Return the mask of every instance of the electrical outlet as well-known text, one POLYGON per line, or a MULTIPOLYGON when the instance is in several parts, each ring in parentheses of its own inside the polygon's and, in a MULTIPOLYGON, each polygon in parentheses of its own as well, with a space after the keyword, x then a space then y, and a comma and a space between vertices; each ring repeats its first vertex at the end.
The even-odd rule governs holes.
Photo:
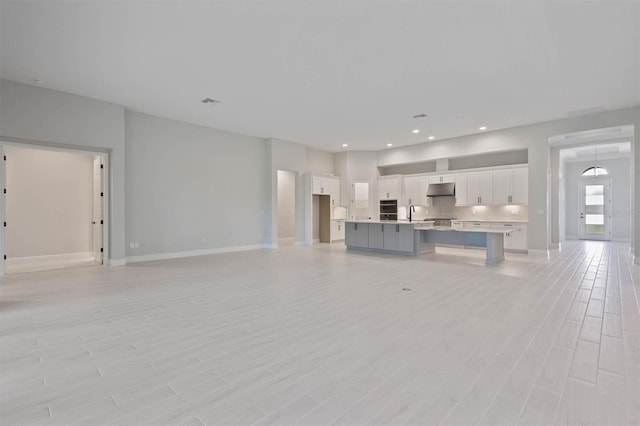
POLYGON ((135 242, 134 244, 134 248, 139 248, 139 242, 135 242))
POLYGON ((537 212, 538 215, 543 215, 545 214, 545 210, 543 209, 538 209, 537 212))
POLYGON ((472 208, 471 213, 472 215, 476 215, 476 209, 474 208, 472 208))
POLYGON ((513 208, 511 211, 512 215, 517 215, 519 214, 519 210, 517 208, 513 208))
POLYGON ((132 242, 129 244, 130 248, 134 248, 135 247, 135 243, 132 242))

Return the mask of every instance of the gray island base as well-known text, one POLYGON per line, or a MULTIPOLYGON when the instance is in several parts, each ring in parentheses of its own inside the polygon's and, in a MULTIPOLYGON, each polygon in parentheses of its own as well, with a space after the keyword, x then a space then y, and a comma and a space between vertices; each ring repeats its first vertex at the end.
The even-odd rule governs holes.
POLYGON ((424 254, 435 253, 436 244, 444 244, 486 248, 486 264, 491 265, 504 260, 504 237, 512 231, 506 230, 473 228, 472 229, 426 226, 422 224, 396 222, 356 221, 347 221, 345 231, 345 243, 348 249, 360 250, 401 255, 416 256, 424 254))

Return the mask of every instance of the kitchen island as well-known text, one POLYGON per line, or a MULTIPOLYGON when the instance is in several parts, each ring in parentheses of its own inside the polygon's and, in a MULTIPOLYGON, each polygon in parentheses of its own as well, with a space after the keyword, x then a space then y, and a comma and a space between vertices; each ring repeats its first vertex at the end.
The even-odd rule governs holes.
POLYGON ((372 221, 347 221, 345 228, 345 243, 348 249, 361 250, 409 256, 418 256, 424 254, 435 253, 435 244, 450 244, 486 248, 486 264, 491 265, 504 260, 504 236, 509 234, 512 230, 473 227, 469 229, 463 228, 441 227, 435 226, 431 223, 416 222, 372 221))

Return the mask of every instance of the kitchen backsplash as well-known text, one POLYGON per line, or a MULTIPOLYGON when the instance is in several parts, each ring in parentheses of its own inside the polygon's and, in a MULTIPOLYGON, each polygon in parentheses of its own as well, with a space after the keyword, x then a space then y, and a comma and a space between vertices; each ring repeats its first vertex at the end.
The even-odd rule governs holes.
MULTIPOLYGON (((455 207, 455 197, 437 197, 432 199, 432 206, 426 207, 415 207, 416 211, 412 214, 412 218, 419 220, 429 217, 455 218, 461 220, 481 220, 504 221, 528 221, 528 206, 513 205, 505 206, 463 206, 455 207)), ((402 206, 398 208, 398 218, 403 219, 408 218, 408 210, 406 206, 402 206)))

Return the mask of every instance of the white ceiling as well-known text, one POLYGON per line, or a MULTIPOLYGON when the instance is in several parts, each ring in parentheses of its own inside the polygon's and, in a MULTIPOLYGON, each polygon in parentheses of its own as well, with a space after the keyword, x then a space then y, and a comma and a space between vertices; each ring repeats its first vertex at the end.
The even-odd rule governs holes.
POLYGON ((3 1, 1 12, 1 77, 31 84, 37 79, 46 87, 118 103, 134 110, 261 137, 276 137, 331 151, 341 151, 344 142, 353 150, 383 150, 388 142, 400 146, 424 142, 430 134, 440 139, 475 133, 484 124, 491 130, 564 117, 574 110, 613 109, 640 104, 640 1, 369 1, 298 0, 290 1, 220 1, 39 2, 3 1), (205 97, 222 100, 220 104, 201 104, 205 97), (412 119, 419 112, 430 115, 425 119, 412 119), (415 127, 422 131, 416 135, 410 133, 415 127))

